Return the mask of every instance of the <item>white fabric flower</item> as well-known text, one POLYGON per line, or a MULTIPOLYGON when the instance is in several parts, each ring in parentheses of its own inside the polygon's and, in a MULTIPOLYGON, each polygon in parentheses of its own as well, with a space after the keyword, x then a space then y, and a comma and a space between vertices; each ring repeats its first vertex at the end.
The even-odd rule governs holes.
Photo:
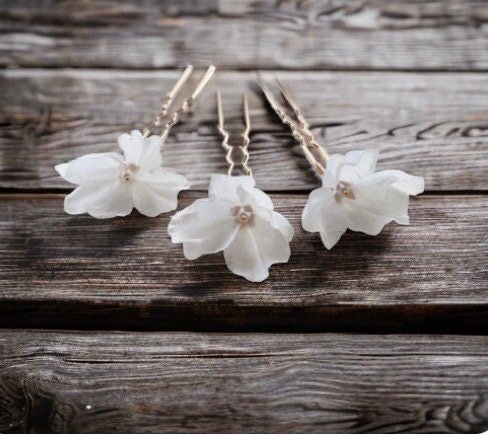
POLYGON ((164 140, 159 136, 151 136, 145 139, 139 130, 134 130, 129 134, 123 134, 119 136, 118 143, 124 155, 115 152, 87 154, 69 162, 55 166, 56 171, 67 181, 79 186, 65 198, 64 207, 67 214, 80 214, 87 213, 96 218, 107 218, 129 215, 134 207, 142 214, 151 217, 176 209, 178 193, 182 190, 189 188, 190 184, 185 177, 162 168, 161 148, 164 140))
POLYGON ((339 240, 348 228, 355 231, 359 231, 371 235, 377 235, 388 222, 395 221, 400 224, 409 224, 408 209, 409 195, 416 195, 422 193, 424 189, 424 181, 422 177, 415 177, 401 171, 391 170, 374 173, 379 153, 376 149, 366 151, 352 151, 344 155, 337 154, 330 156, 325 173, 322 179, 322 187, 311 192, 302 215, 302 225, 305 230, 311 232, 319 232, 324 245, 327 249, 331 249, 339 240))
POLYGON ((174 216, 169 225, 168 230, 173 243, 182 243, 185 257, 190 261, 203 255, 223 251, 227 267, 235 274, 245 277, 249 281, 260 282, 268 278, 270 266, 276 263, 286 263, 290 256, 290 242, 293 236, 293 229, 285 217, 274 211, 272 200, 262 191, 256 188, 254 179, 250 176, 239 176, 213 175, 210 182, 208 198, 198 200, 174 216))

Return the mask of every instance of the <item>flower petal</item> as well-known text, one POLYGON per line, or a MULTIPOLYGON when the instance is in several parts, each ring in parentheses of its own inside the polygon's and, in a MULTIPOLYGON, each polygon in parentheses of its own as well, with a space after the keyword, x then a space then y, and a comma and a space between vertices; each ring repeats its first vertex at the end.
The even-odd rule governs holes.
POLYGON ((255 179, 249 176, 231 176, 220 174, 212 174, 209 185, 209 198, 223 201, 227 201, 238 204, 239 200, 239 197, 236 190, 238 186, 242 186, 251 189, 255 187, 255 179))
POLYGON ((214 198, 219 200, 231 202, 235 204, 243 204, 250 201, 249 199, 243 201, 243 194, 245 190, 253 199, 252 203, 256 206, 261 206, 273 210, 273 202, 269 196, 259 189, 255 188, 255 179, 251 176, 230 176, 217 174, 213 174, 209 186, 209 198, 214 198))
POLYGON ((369 150, 356 150, 346 153, 345 158, 347 164, 353 165, 358 175, 362 178, 374 173, 376 166, 377 161, 379 157, 379 151, 375 149, 369 150))
MULTIPOLYGON (((408 212, 409 196, 390 185, 356 185, 354 188, 355 200, 346 200, 344 201, 354 209, 360 209, 371 215, 376 215, 384 217, 389 219, 384 223, 394 220, 401 224, 409 224, 408 212)), ((358 213, 357 210, 352 213, 358 213)))
POLYGON ((274 209, 273 203, 270 197, 266 193, 259 189, 246 187, 242 185, 238 185, 236 190, 241 205, 250 205, 254 208, 264 208, 270 211, 274 209))
POLYGON ((303 229, 309 232, 319 232, 322 228, 322 211, 333 199, 333 191, 329 188, 324 187, 313 190, 310 194, 302 213, 302 225, 303 229))
POLYGON ((271 214, 271 219, 270 223, 275 229, 279 230, 288 242, 290 242, 294 235, 294 230, 292 226, 286 218, 278 212, 272 211, 271 214))
POLYGON ((66 213, 71 214, 80 214, 87 213, 96 218, 110 218, 118 216, 125 216, 131 213, 133 207, 132 198, 132 193, 119 178, 101 183, 95 182, 82 184, 71 193, 65 197, 64 206, 66 213))
POLYGON ((190 260, 196 259, 202 255, 221 251, 230 245, 239 229, 239 225, 231 211, 228 203, 207 199, 201 199, 196 201, 191 205, 176 214, 171 220, 168 227, 168 232, 173 243, 183 243, 185 257, 190 260))
POLYGON ((327 249, 331 249, 340 239, 342 235, 346 232, 347 228, 346 214, 340 204, 339 204, 332 198, 322 209, 320 213, 320 230, 319 230, 322 241, 324 245, 327 249))
POLYGON ((269 267, 276 263, 284 263, 288 262, 290 255, 290 249, 289 242, 283 234, 260 216, 256 216, 253 225, 245 225, 241 227, 232 243, 224 251, 224 258, 229 269, 235 274, 243 277, 252 282, 260 282, 266 279, 269 275, 269 267))
POLYGON ((55 170, 59 173, 62 178, 73 184, 81 184, 87 182, 99 181, 111 179, 118 177, 123 162, 123 158, 119 153, 94 153, 85 155, 75 159, 67 163, 60 164, 55 166, 55 170))
POLYGON ((391 217, 372 213, 352 202, 350 202, 349 206, 346 210, 347 222, 347 227, 352 230, 362 232, 374 236, 380 233, 385 225, 393 220, 391 217))
POLYGON ((322 186, 326 188, 331 188, 335 189, 339 181, 339 174, 341 169, 346 162, 344 155, 340 154, 334 154, 330 156, 327 162, 325 172, 322 178, 322 186))
POLYGON ((137 130, 133 130, 130 134, 124 133, 119 136, 117 140, 119 146, 123 151, 126 162, 131 163, 138 164, 139 161, 144 149, 144 140, 143 136, 141 132, 137 130))
MULTIPOLYGON (((414 195, 422 192, 424 187, 423 178, 409 175, 401 171, 391 170, 376 173, 365 178, 354 186, 355 200, 349 201, 352 205, 362 209, 368 214, 363 217, 368 224, 369 232, 377 232, 380 225, 380 221, 387 222, 394 220, 400 224, 409 224, 409 219, 408 214, 409 194, 414 195), (384 219, 377 221, 375 225, 371 225, 372 219, 370 215, 382 215, 384 219)), ((352 220, 358 225, 357 220, 352 220)))
POLYGON ((371 175, 361 181, 361 185, 383 185, 387 184, 404 193, 410 195, 418 195, 424 191, 424 178, 410 175, 402 171, 396 170, 386 170, 371 175))
POLYGON ((363 178, 373 173, 375 168, 377 159, 379 154, 377 150, 368 150, 364 151, 352 151, 346 154, 344 158, 345 163, 340 167, 336 181, 351 183, 353 184, 358 182, 363 178))
POLYGON ((151 171, 161 167, 162 163, 161 149, 163 144, 163 141, 161 137, 157 135, 153 135, 145 139, 139 130, 134 130, 129 134, 123 134, 118 137, 118 144, 124 153, 125 161, 129 164, 134 164, 140 167, 146 171, 151 171))
POLYGON ((161 136, 153 135, 145 139, 145 148, 140 158, 139 162, 139 166, 143 169, 147 171, 152 171, 157 169, 161 167, 163 162, 162 158, 161 151, 163 144, 163 140, 161 136))
POLYGON ((190 187, 189 181, 183 176, 161 168, 159 168, 151 173, 145 173, 141 174, 134 180, 133 191, 134 205, 140 213, 149 217, 154 217, 160 214, 171 211, 177 208, 177 200, 179 192, 190 187))

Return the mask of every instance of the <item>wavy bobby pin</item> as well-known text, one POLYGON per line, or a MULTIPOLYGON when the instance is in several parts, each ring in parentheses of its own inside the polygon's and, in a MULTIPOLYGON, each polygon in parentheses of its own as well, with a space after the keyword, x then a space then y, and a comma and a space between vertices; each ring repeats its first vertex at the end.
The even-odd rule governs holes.
POLYGON ((271 198, 255 186, 256 182, 247 163, 249 156, 248 148, 249 144, 250 118, 247 97, 243 96, 243 103, 245 127, 241 136, 243 141, 239 146, 244 156, 241 165, 246 175, 233 177, 232 172, 237 164, 232 157, 232 147, 229 143, 229 132, 225 129, 221 94, 217 91, 218 128, 223 137, 222 145, 227 152, 226 159, 229 165, 227 175, 213 174, 210 181, 208 198, 198 200, 174 216, 167 228, 173 243, 182 243, 184 256, 189 260, 194 260, 203 255, 223 251, 226 264, 230 271, 253 282, 261 282, 269 276, 269 268, 274 264, 288 262, 290 255, 290 244, 293 234, 293 229, 285 217, 275 211, 271 198))
POLYGON ((247 95, 244 94, 243 99, 243 107, 245 128, 241 135, 242 139, 242 144, 238 145, 230 145, 228 141, 230 136, 229 132, 224 128, 224 119, 221 94, 218 89, 216 93, 218 120, 218 128, 223 137, 222 145, 227 152, 226 155, 226 159, 229 165, 228 175, 232 176, 233 171, 237 163, 233 159, 233 147, 236 146, 240 149, 243 155, 243 160, 239 163, 242 167, 246 175, 252 176, 252 171, 248 164, 249 157, 250 157, 248 149, 250 142, 249 136, 251 125, 247 95))

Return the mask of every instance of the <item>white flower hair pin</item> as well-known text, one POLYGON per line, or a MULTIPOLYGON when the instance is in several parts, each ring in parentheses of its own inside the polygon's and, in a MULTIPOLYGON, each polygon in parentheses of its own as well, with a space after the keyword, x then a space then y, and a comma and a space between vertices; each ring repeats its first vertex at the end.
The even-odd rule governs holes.
POLYGON ((217 102, 219 123, 218 127, 223 136, 222 146, 227 150, 226 160, 229 164, 228 175, 213 174, 210 181, 208 198, 198 200, 174 216, 169 224, 168 231, 173 243, 182 243, 184 255, 188 260, 196 259, 203 255, 223 251, 226 264, 230 271, 253 282, 260 282, 268 278, 270 266, 276 263, 286 263, 290 256, 290 242, 293 236, 293 229, 285 217, 273 210, 274 206, 270 197, 255 187, 255 182, 248 164, 249 154, 248 149, 249 143, 250 119, 247 99, 244 95, 244 107, 245 129, 242 135, 243 141, 238 147, 244 159, 240 164, 246 176, 232 176, 236 164, 233 159, 233 147, 228 144, 229 134, 224 128, 224 120, 220 93, 217 90, 217 102))
POLYGON ((374 172, 379 154, 378 150, 352 151, 344 155, 338 154, 328 155, 325 150, 315 139, 297 104, 291 95, 276 78, 277 85, 284 99, 290 107, 293 116, 280 104, 276 100, 260 76, 258 76, 258 81, 267 100, 284 124, 289 126, 293 135, 298 141, 307 159, 315 171, 322 178, 322 187, 311 192, 302 214, 302 227, 309 232, 318 232, 325 247, 330 250, 348 229, 372 235, 378 235, 385 225, 392 221, 405 225, 409 224, 408 207, 410 195, 418 195, 424 191, 424 178, 410 175, 402 171, 394 170, 374 172))
POLYGON ((176 209, 179 191, 190 188, 190 182, 183 176, 162 168, 161 148, 171 129, 179 120, 182 115, 191 111, 197 98, 214 73, 216 67, 210 66, 193 92, 172 115, 168 117, 168 110, 172 103, 192 74, 193 68, 190 64, 185 70, 172 89, 167 93, 163 106, 150 125, 143 133, 135 129, 129 134, 124 133, 118 137, 118 143, 123 153, 112 152, 86 154, 67 163, 56 165, 55 168, 59 175, 69 182, 78 185, 74 191, 65 197, 64 208, 67 214, 80 214, 87 213, 96 218, 109 218, 129 215, 134 207, 142 214, 151 217, 176 209), (162 134, 149 136, 158 126, 162 126, 162 134))

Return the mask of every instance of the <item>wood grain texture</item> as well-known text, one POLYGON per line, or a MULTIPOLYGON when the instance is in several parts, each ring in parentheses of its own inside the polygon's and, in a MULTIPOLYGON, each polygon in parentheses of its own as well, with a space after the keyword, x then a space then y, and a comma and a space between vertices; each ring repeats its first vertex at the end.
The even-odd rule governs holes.
MULTIPOLYGON (((344 73, 278 73, 279 77, 292 91, 310 122, 317 137, 331 153, 344 152, 353 149, 378 148, 382 151, 378 169, 395 168, 425 177, 427 190, 487 190, 488 183, 488 77, 480 74, 344 73)), ((64 71, 15 70, 1 72, 0 80, 3 97, 0 102, 0 188, 39 189, 70 188, 69 184, 55 174, 53 166, 86 153, 115 150, 117 136, 122 132, 145 127, 159 107, 163 95, 178 77, 178 72, 64 71)), ((215 99, 214 92, 217 85, 222 90, 228 126, 234 132, 240 132, 242 121, 240 104, 243 92, 247 92, 250 98, 252 122, 251 165, 259 185, 266 190, 307 190, 317 186, 318 182, 288 131, 265 106, 253 73, 224 72, 218 75, 210 88, 204 93, 194 116, 175 128, 164 151, 165 164, 186 175, 193 183, 193 189, 206 189, 210 173, 225 171, 226 165, 216 126, 215 99)), ((276 74, 270 73, 264 76, 270 79, 276 74)))
POLYGON ((399 336, 316 334, 306 335, 158 333, 99 333, 4 331, 0 336, 0 431, 39 433, 60 432, 68 433, 149 432, 243 432, 438 433, 481 432, 488 429, 488 338, 471 336, 399 336))
MULTIPOLYGON (((0 326, 84 328, 148 329, 247 330, 314 330, 327 329, 381 331, 421 331, 488 332, 488 270, 487 266, 488 196, 424 196, 412 200, 410 210, 411 226, 389 225, 377 238, 350 231, 331 252, 324 249, 317 234, 305 233, 300 227, 300 215, 306 199, 303 195, 273 195, 277 210, 289 218, 296 231, 289 263, 272 266, 269 279, 262 283, 251 283, 227 271, 221 253, 203 257, 191 263, 183 257, 181 245, 172 245, 167 234, 168 214, 151 220, 135 213, 123 219, 97 220, 87 216, 68 216, 63 212, 62 197, 49 199, 5 196, 0 204, 0 326)), ((205 194, 186 193, 181 196, 180 209, 205 194)))
POLYGON ((488 336, 488 316, 488 77, 488 3, 483 0, 311 0, 182 0, 42 0, 0 0, 0 69, 0 94, 0 230, 0 329, 0 364, 0 432, 390 432, 481 432, 488 429, 488 336), (221 253, 190 262, 183 258, 181 246, 171 245, 167 234, 168 214, 152 220, 138 215, 105 221, 63 214, 61 193, 72 188, 54 173, 53 165, 90 152, 113 151, 118 134, 147 125, 179 71, 188 63, 203 67, 213 62, 222 70, 200 100, 194 116, 175 128, 164 150, 165 165, 188 176, 197 191, 182 194, 180 208, 205 195, 210 174, 226 171, 216 123, 214 89, 222 89, 227 122, 233 133, 241 130, 241 96, 244 91, 250 96, 252 123, 251 165, 260 188, 278 193, 273 196, 277 209, 290 219, 296 231, 289 264, 273 266, 269 280, 255 285, 227 272, 221 253), (256 69, 264 69, 267 80, 278 75, 296 97, 320 142, 332 153, 369 148, 381 149, 379 169, 396 168, 424 177, 429 194, 411 201, 411 227, 391 225, 377 238, 349 232, 331 252, 324 250, 317 236, 303 232, 298 221, 308 192, 319 184, 288 132, 265 106, 254 79, 256 69), (426 333, 465 333, 464 337, 426 335, 426 333), (90 332, 54 331, 49 328, 95 330, 90 332), (114 333, 109 329, 155 331, 114 333), (310 333, 342 330, 351 334, 310 333))
POLYGON ((89 67, 166 68, 180 67, 189 62, 200 65, 212 62, 225 68, 341 69, 488 70, 486 25, 488 21, 488 6, 484 0, 443 1, 383 0, 282 1, 268 0, 264 1, 198 0, 180 2, 175 0, 135 2, 128 0, 83 1, 43 1, 29 0, 17 1, 1 0, 0 5, 0 65, 38 67, 89 67))

